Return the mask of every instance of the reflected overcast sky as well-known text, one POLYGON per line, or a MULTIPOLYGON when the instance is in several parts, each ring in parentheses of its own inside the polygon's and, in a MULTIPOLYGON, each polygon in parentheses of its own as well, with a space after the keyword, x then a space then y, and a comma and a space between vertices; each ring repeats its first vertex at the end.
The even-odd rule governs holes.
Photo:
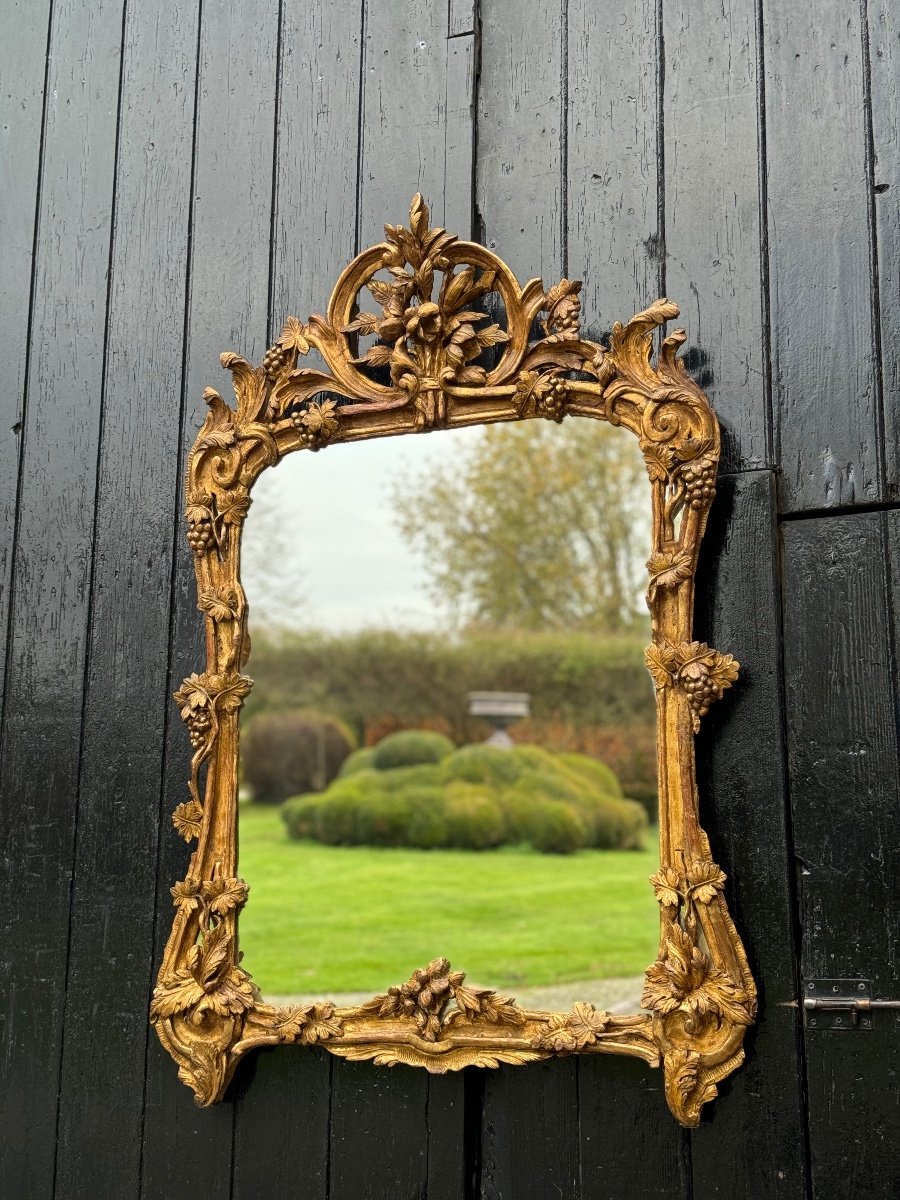
POLYGON ((480 427, 421 435, 408 435, 331 446, 317 453, 296 452, 263 473, 253 490, 253 501, 243 536, 242 578, 251 608, 251 625, 278 623, 336 631, 371 626, 429 629, 442 623, 447 615, 430 600, 420 557, 404 544, 395 522, 390 496, 394 481, 418 474, 426 464, 451 461, 484 432, 480 427), (304 603, 291 609, 277 593, 300 592, 304 603))

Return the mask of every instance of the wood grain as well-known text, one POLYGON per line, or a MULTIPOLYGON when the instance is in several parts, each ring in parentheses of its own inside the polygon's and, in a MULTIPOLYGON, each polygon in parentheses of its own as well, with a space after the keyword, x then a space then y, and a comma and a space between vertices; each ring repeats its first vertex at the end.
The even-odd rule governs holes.
POLYGON ((723 427, 722 474, 772 464, 767 378, 766 343, 763 327, 764 284, 761 245, 758 47, 755 5, 747 0, 663 0, 662 18, 665 52, 663 97, 665 162, 665 293, 679 300, 693 366, 709 393, 723 427))
POLYGON ((197 16, 190 7, 164 20, 164 7, 151 2, 129 11, 125 25, 109 310, 91 594, 91 623, 79 783, 79 825, 71 899, 71 928, 58 1134, 56 1197, 76 1197, 88 1173, 99 1191, 124 1198, 139 1196, 146 1039, 142 1036, 147 974, 152 962, 156 842, 159 835, 159 795, 167 704, 167 660, 172 549, 171 502, 177 490, 181 360, 171 349, 180 345, 184 326, 197 45, 197 16), (96 1100, 100 1094, 118 1116, 113 1123, 96 1100), (105 1053, 96 1053, 97 1038, 102 1038, 105 1053))
MULTIPOLYGON (((0 310, 0 359, 4 364, 4 384, 0 392, 0 529, 8 533, 0 539, 0 644, 6 646, 18 484, 30 332, 29 326, 34 244, 44 122, 44 93, 50 2, 25 2, 5 5, 0 12, 0 162, 0 310)), ((2 698, 6 664, 5 653, 0 656, 0 694, 2 698)))
POLYGON ((121 3, 56 4, 53 15, 41 196, 35 262, 33 337, 29 349, 29 392, 24 419, 24 447, 13 574, 0 775, 0 857, 6 867, 0 880, 0 939, 3 985, 0 989, 0 1026, 4 1031, 4 1085, 0 1092, 0 1117, 5 1133, 0 1160, 0 1194, 41 1198, 52 1195, 63 1014, 65 995, 85 663, 90 618, 89 591, 104 355, 121 30, 121 3))
POLYGON ((656 296, 666 294, 663 266, 664 249, 659 226, 660 140, 658 129, 659 80, 657 2, 653 0, 598 5, 590 0, 569 0, 567 30, 568 63, 567 162, 566 166, 568 271, 584 281, 583 301, 593 323, 590 334, 598 338, 607 333, 616 314, 640 310, 656 296))
MULTIPOLYGON (((870 978, 873 997, 895 997, 898 972, 898 912, 900 908, 900 789, 898 785, 898 743, 893 693, 897 685, 896 622, 900 525, 894 512, 800 521, 785 526, 785 660, 791 800, 799 882, 802 975, 806 977, 870 978)), ((889 1011, 873 1015, 873 1030, 856 1035, 806 1029, 805 1040, 813 1193, 822 1200, 853 1194, 890 1197, 900 1182, 896 1149, 897 1022, 889 1011)))
POLYGON ((557 278, 566 272, 564 197, 564 146, 565 134, 562 49, 564 33, 561 5, 522 5, 516 0, 493 0, 482 8, 479 86, 477 102, 477 145, 475 190, 480 242, 510 262, 515 262, 523 277, 557 278))
MULTIPOLYGON (((244 337, 257 348, 265 345, 268 318, 278 4, 272 0, 216 0, 204 4, 200 40, 189 258, 181 260, 187 266, 190 301, 185 328, 184 377, 178 396, 182 411, 174 416, 181 460, 197 429, 204 387, 219 374, 217 356, 222 347, 244 337)), ((148 1047, 145 1120, 143 1138, 143 1195, 152 1199, 196 1195, 199 1191, 225 1195, 230 1185, 234 1115, 230 1102, 209 1124, 185 1096, 155 1044, 148 1047)), ((163 830, 190 766, 170 695, 200 651, 190 561, 179 532, 183 484, 180 470, 167 501, 169 527, 174 547, 165 708, 167 723, 163 773, 157 820, 163 830)), ((156 954, 158 959, 171 915, 170 884, 184 871, 184 848, 162 836, 156 870, 156 954)))
POLYGON ((305 318, 321 306, 321 279, 331 276, 346 258, 347 248, 357 246, 357 206, 362 29, 360 0, 335 0, 326 4, 283 4, 278 83, 278 123, 275 168, 275 191, 272 329, 280 329, 288 314, 305 318), (310 239, 306 232, 316 226, 319 236, 310 239))
POLYGON ((742 662, 741 685, 713 713, 698 739, 698 770, 704 822, 712 831, 713 850, 729 878, 730 902, 735 919, 748 936, 748 956, 760 987, 760 1009, 743 1072, 721 1088, 723 1103, 691 1136, 694 1195, 750 1200, 760 1196, 806 1197, 805 1128, 798 1011, 788 1004, 799 995, 793 925, 793 850, 784 794, 786 763, 782 723, 781 570, 776 512, 776 482, 773 473, 757 471, 721 478, 701 557, 696 634, 732 651, 742 662))
POLYGON ((900 13, 891 0, 872 0, 867 7, 867 64, 869 68, 869 104, 872 138, 868 181, 871 191, 875 259, 878 277, 878 324, 874 331, 880 368, 881 402, 884 419, 885 499, 893 501, 900 499, 900 304, 900 136, 900 13))
POLYGON ((797 5, 767 6, 764 37, 768 222, 770 258, 772 366, 777 460, 781 469, 781 506, 788 511, 869 503, 881 499, 878 392, 873 354, 873 282, 870 257, 863 58, 859 11, 836 0, 821 0, 812 11, 797 5))

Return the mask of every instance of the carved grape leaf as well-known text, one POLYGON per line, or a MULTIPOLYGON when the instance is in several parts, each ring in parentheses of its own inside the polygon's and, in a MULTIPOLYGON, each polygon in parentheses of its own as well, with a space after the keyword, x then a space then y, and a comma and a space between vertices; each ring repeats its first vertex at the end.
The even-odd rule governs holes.
POLYGON ((710 903, 723 888, 726 880, 726 874, 711 860, 703 860, 687 869, 687 883, 694 898, 699 902, 705 904, 710 903))
POLYGON ((379 343, 369 348, 364 356, 356 361, 366 363, 371 366, 382 366, 387 365, 391 362, 393 351, 391 346, 379 343))
POLYGON ((595 1042, 600 1034, 604 1032, 610 1021, 609 1013, 597 1010, 592 1004, 577 1001, 573 1006, 573 1011, 569 1018, 569 1026, 574 1034, 578 1047, 583 1048, 595 1042))
POLYGON ((677 664, 674 648, 666 644, 652 643, 645 651, 645 662, 657 689, 660 690, 671 685, 677 664))
POLYGON ((545 296, 543 308, 547 311, 551 311, 564 299, 579 294, 582 288, 582 282, 577 280, 571 280, 564 278, 549 289, 545 296))
POLYGON ((665 482, 675 462, 676 457, 674 448, 669 445, 658 445, 650 443, 641 447, 651 482, 665 482))
POLYGON ((212 502, 212 497, 208 492, 199 491, 189 494, 186 509, 186 517, 189 522, 199 523, 206 520, 211 520, 212 514, 210 506, 212 502))
POLYGON ((205 881, 202 888, 203 894, 209 905, 211 911, 219 915, 224 915, 231 910, 242 907, 246 901, 249 890, 246 883, 240 878, 221 878, 205 881))
POLYGON ((668 552, 653 553, 647 563, 647 569, 651 577, 649 591, 650 599, 654 597, 658 588, 671 588, 690 578, 692 574, 692 557, 689 551, 672 551, 668 552))
POLYGON ((203 808, 197 801, 191 800, 178 805, 173 812, 172 817, 173 825, 181 837, 187 842, 199 837, 202 828, 203 808))
POLYGON ((277 343, 286 349, 295 351, 303 356, 309 352, 310 346, 304 326, 295 316, 287 319, 277 343))
POLYGON ((359 332, 365 335, 369 335, 378 334, 381 323, 381 318, 375 314, 364 312, 360 312, 352 322, 342 328, 343 333, 359 332))
POLYGON ((328 399, 322 402, 311 401, 302 419, 304 424, 311 432, 318 433, 324 438, 331 437, 338 427, 338 420, 335 414, 336 408, 336 401, 328 399))
POLYGON ((196 910, 200 904, 200 883, 198 879, 189 876, 183 881, 177 882, 170 890, 174 905, 183 911, 188 912, 196 910))
POLYGON ((233 620, 237 618, 239 607, 239 600, 236 590, 230 586, 222 588, 206 588, 200 590, 198 598, 198 608, 209 615, 215 621, 233 620))
POLYGON ((225 524, 232 525, 238 525, 245 519, 251 503, 250 497, 243 491, 226 491, 219 502, 219 515, 225 524))
POLYGON ((650 877, 650 881, 653 885, 659 903, 665 907, 678 908, 683 890, 682 880, 677 871, 670 867, 665 867, 650 877))

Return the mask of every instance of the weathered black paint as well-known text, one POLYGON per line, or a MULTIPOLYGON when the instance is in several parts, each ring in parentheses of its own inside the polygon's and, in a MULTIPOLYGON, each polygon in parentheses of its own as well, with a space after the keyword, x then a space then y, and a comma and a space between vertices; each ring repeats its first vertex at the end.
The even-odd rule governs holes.
POLYGON ((0 1195, 17 1200, 293 1196, 307 1200, 584 1200, 892 1196, 897 1192, 897 1022, 879 1013, 872 1034, 803 1036, 795 1007, 801 975, 866 975, 880 997, 897 991, 897 621, 900 562, 897 510, 898 370, 898 20, 891 2, 771 4, 770 0, 487 1, 333 0, 324 6, 271 0, 204 0, 202 6, 116 0, 5 0, 0 17, 0 348, 0 629, 4 638, 0 839, 0 1195), (626 1059, 572 1060, 445 1077, 343 1062, 319 1051, 269 1050, 242 1064, 227 1102, 200 1112, 146 1025, 147 1000, 170 918, 168 890, 187 862, 167 815, 183 794, 189 748, 167 695, 201 661, 191 565, 178 528, 183 457, 199 421, 203 386, 218 383, 217 352, 232 347, 257 358, 285 315, 320 309, 346 257, 402 215, 417 188, 451 229, 485 239, 522 274, 585 276, 585 311, 595 336, 661 292, 681 301, 692 364, 724 421, 723 476, 704 551, 697 633, 745 663, 740 684, 710 715, 698 744, 704 817, 761 990, 760 1022, 747 1039, 748 1061, 690 1135, 669 1119, 658 1074, 626 1059))

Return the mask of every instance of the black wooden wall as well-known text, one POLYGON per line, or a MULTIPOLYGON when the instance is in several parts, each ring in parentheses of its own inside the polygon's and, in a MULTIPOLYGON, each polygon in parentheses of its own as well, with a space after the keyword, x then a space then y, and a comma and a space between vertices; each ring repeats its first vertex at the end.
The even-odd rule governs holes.
POLYGON ((895 1196, 898 1181, 897 1020, 884 1012, 868 1034, 802 1034, 795 1007, 800 976, 867 976, 877 996, 897 996, 900 814, 896 693, 900 599, 900 134, 900 13, 894 0, 459 0, 327 0, 1 0, 0 61, 0 618, 5 639, 0 784, 0 1195, 11 1200, 82 1197, 343 1200, 584 1200, 895 1196), (168 888, 186 866, 167 814, 183 796, 188 746, 168 694, 200 661, 190 562, 178 524, 183 459, 223 348, 258 357, 285 315, 320 309, 343 262, 403 215, 416 188, 430 197, 438 220, 495 248, 523 275, 585 277, 585 307, 595 335, 661 293, 681 302, 694 367, 726 427, 723 473, 703 565, 707 601, 697 632, 745 663, 740 685, 701 735, 704 816, 761 989, 761 1020, 748 1039, 748 1061, 691 1135, 667 1116, 658 1075, 627 1059, 569 1060, 440 1078, 289 1049, 260 1053, 243 1067, 227 1102, 198 1111, 147 1026, 148 995, 170 917, 168 888))

